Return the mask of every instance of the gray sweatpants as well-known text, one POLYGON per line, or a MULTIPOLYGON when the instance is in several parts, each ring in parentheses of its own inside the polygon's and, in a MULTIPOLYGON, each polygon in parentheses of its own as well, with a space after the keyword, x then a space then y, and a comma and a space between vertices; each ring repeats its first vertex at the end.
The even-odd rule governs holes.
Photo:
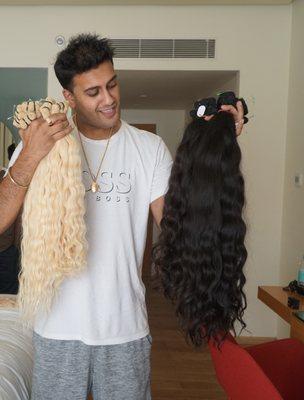
POLYGON ((150 366, 151 336, 149 335, 141 339, 122 344, 114 345, 90 346, 78 341, 45 339, 34 332, 33 340, 34 348, 34 367, 31 400, 85 400, 91 391, 95 400, 151 400, 150 385, 150 366))

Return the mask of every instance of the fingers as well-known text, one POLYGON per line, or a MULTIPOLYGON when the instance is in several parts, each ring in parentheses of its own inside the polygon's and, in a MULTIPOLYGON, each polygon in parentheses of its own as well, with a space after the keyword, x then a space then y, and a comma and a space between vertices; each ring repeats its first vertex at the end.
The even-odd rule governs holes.
MULTIPOLYGON (((243 105, 241 101, 238 101, 236 105, 237 108, 231 105, 222 105, 220 111, 224 111, 229 113, 233 115, 235 123, 236 135, 239 136, 242 132, 242 131, 244 124, 244 112, 243 105)), ((203 116, 202 118, 206 121, 210 121, 214 116, 215 115, 211 115, 209 116, 203 116)))
POLYGON ((58 122, 59 121, 63 121, 67 120, 67 117, 65 113, 59 112, 61 113, 57 113, 50 116, 50 117, 54 123, 58 122))
POLYGON ((238 119, 238 111, 234 106, 230 105, 222 105, 221 108, 222 111, 225 111, 231 113, 234 117, 235 121, 239 120, 238 119))
POLYGON ((236 135, 239 136, 242 132, 242 131, 244 124, 244 119, 241 119, 240 121, 236 123, 236 135))
MULTIPOLYGON (((56 115, 60 118, 56 119, 57 123, 52 126, 47 128, 47 131, 45 131, 45 134, 50 136, 56 141, 64 137, 73 131, 74 128, 70 125, 68 120, 66 118, 62 120, 62 114, 58 114, 56 115)), ((27 133, 27 130, 30 129, 26 124, 21 121, 20 125, 24 126, 25 127, 21 129, 19 125, 19 135, 24 142, 24 138, 27 133)), ((44 124, 47 124, 45 120, 41 117, 32 122, 31 126, 35 129, 44 124)))
POLYGON ((242 120, 244 117, 244 110, 243 103, 240 101, 238 101, 237 104, 237 108, 239 120, 242 120))
POLYGON ((73 128, 70 126, 68 126, 68 127, 61 131, 53 135, 52 134, 52 138, 55 140, 53 141, 57 141, 63 138, 69 134, 73 131, 73 128))
POLYGON ((67 119, 66 121, 60 122, 58 122, 51 127, 48 132, 51 136, 55 135, 61 131, 62 131, 69 127, 69 122, 67 119))
POLYGON ((210 121, 214 116, 215 115, 210 115, 208 116, 203 116, 203 119, 206 121, 210 121))
POLYGON ((67 117, 65 113, 57 113, 55 114, 49 115, 46 120, 46 121, 50 127, 51 126, 64 121, 67 121, 67 117))
POLYGON ((236 135, 239 136, 242 132, 242 131, 244 124, 244 110, 243 103, 240 101, 238 101, 236 107, 237 105, 237 119, 235 120, 236 124, 236 135))
POLYGON ((234 106, 230 105, 225 105, 221 106, 221 110, 224 111, 231 113, 233 115, 236 127, 236 135, 239 136, 242 132, 243 127, 244 123, 244 112, 243 105, 241 101, 238 101, 236 105, 236 109, 234 106))
POLYGON ((244 112, 243 105, 241 101, 238 101, 236 105, 236 109, 234 106, 230 105, 223 105, 221 106, 221 110, 224 111, 231 113, 234 117, 236 122, 242 120, 244 116, 244 112))

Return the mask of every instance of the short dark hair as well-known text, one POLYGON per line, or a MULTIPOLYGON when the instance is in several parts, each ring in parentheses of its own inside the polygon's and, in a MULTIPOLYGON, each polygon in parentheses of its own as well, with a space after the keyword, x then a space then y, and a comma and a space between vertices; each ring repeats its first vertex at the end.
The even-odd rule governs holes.
POLYGON ((75 75, 88 71, 97 67, 104 62, 109 61, 113 64, 114 49, 110 45, 108 39, 102 38, 96 34, 80 34, 71 38, 66 48, 58 53, 54 67, 56 76, 63 88, 70 90, 72 87, 72 81, 75 75))

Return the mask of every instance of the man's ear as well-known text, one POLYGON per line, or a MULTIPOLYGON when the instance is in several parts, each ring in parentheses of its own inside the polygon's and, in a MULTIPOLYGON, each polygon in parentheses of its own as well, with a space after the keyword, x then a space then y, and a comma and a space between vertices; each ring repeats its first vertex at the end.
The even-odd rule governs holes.
POLYGON ((75 109, 76 104, 75 103, 75 99, 73 93, 67 89, 64 89, 63 91, 63 95, 66 100, 68 101, 69 105, 72 108, 70 109, 75 109))

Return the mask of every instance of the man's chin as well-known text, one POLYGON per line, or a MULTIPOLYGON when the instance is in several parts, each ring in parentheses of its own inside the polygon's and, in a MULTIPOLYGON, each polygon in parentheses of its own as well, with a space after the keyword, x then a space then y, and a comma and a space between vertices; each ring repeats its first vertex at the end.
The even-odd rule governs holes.
POLYGON ((99 124, 98 128, 101 129, 110 129, 108 130, 112 129, 113 131, 113 132, 117 130, 115 129, 118 125, 118 121, 116 120, 112 122, 108 121, 101 124, 99 124))
POLYGON ((108 128, 114 128, 118 125, 119 121, 120 120, 119 115, 115 115, 115 117, 110 119, 103 119, 103 125, 108 128))

